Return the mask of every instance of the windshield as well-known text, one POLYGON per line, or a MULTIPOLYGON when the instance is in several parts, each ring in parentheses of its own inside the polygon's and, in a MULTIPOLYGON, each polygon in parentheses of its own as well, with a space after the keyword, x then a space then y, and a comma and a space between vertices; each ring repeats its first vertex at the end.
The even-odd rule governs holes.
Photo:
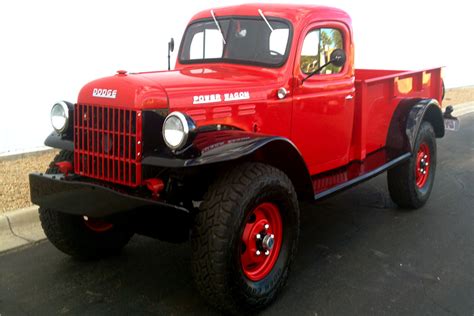
POLYGON ((187 29, 184 36, 179 57, 180 62, 184 64, 195 63, 224 62, 263 65, 273 67, 277 67, 283 65, 286 61, 289 49, 290 39, 291 35, 290 24, 281 20, 268 18, 268 23, 260 17, 251 18, 237 17, 230 18, 219 18, 215 21, 213 20, 199 21, 191 24, 187 29))

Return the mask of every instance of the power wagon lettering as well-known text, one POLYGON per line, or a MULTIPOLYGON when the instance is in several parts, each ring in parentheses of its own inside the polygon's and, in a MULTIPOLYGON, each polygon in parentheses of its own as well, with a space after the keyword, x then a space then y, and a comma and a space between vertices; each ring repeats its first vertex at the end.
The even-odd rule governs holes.
POLYGON ((117 95, 117 90, 105 89, 97 89, 97 88, 93 90, 93 97, 107 98, 111 99, 115 99, 117 95))
MULTIPOLYGON (((222 98, 221 94, 213 94, 209 95, 204 95, 194 96, 193 99, 193 104, 202 104, 211 103, 222 102, 222 98)), ((233 101, 250 99, 250 94, 247 90, 246 92, 224 93, 224 101, 226 102, 233 101)))
POLYGON ((193 104, 203 104, 210 103, 221 102, 222 101, 221 96, 220 94, 212 94, 210 95, 206 95, 194 96, 193 99, 193 104))

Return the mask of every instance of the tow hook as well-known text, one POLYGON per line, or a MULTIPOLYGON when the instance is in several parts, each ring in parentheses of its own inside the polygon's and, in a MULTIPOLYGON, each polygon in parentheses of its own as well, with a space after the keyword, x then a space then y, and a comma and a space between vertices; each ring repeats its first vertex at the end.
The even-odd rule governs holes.
POLYGON ((155 178, 151 178, 146 180, 145 179, 144 183, 147 187, 152 193, 152 197, 154 198, 158 198, 161 192, 164 188, 164 183, 161 179, 155 178))
POLYGON ((63 162, 58 162, 54 164, 58 167, 58 168, 61 173, 62 173, 67 177, 69 173, 73 171, 73 167, 71 162, 67 161, 61 161, 63 162))
POLYGON ((460 127, 460 124, 459 119, 453 116, 452 113, 454 111, 453 106, 449 105, 451 106, 447 106, 445 111, 443 115, 444 122, 445 128, 446 130, 455 131, 459 131, 460 127))

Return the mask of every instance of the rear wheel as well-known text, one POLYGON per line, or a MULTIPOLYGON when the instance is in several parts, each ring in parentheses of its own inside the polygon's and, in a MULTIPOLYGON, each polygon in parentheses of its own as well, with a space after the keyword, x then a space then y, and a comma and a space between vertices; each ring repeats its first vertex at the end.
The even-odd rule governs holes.
POLYGON ((239 313, 256 311, 270 304, 275 298, 286 282, 290 266, 295 254, 299 231, 299 208, 296 194, 291 182, 283 172, 270 166, 257 163, 246 163, 224 173, 218 179, 209 189, 196 217, 192 233, 192 261, 194 277, 198 288, 209 303, 226 312, 239 313))
POLYGON ((398 205, 403 208, 416 209, 424 205, 430 196, 434 181, 436 169, 436 142, 434 130, 431 124, 425 121, 420 127, 416 140, 412 157, 406 162, 388 171, 388 186, 391 198, 398 205))
MULTIPOLYGON (((83 258, 97 258, 119 253, 121 249, 125 246, 133 234, 122 224, 113 224, 103 219, 93 218, 63 213, 59 210, 55 210, 39 208, 40 219, 44 232, 51 243, 57 248, 63 252, 74 257, 83 258)), ((64 161, 73 162, 73 152, 63 150, 54 158, 45 174, 54 174, 61 173, 55 163, 64 161)))

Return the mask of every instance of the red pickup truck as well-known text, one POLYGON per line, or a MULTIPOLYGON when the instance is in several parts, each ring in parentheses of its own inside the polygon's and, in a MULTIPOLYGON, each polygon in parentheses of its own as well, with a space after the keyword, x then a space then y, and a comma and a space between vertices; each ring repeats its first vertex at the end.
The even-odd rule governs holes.
POLYGON ((100 257, 118 253, 135 233, 173 241, 192 240, 192 269, 198 289, 210 303, 225 311, 236 313, 262 309, 275 298, 285 284, 298 242, 299 228, 299 201, 321 199, 386 171, 390 196, 402 208, 417 209, 426 203, 432 189, 436 168, 436 140, 445 134, 441 105, 443 88, 440 68, 412 71, 373 70, 355 69, 353 33, 349 15, 338 9, 316 6, 252 4, 203 11, 194 16, 185 31, 174 70, 139 73, 120 71, 115 75, 90 82, 83 87, 76 103, 58 102, 52 107, 51 120, 54 130, 44 143, 61 150, 46 172, 30 174, 31 200, 40 206, 40 218, 47 237, 60 250, 74 257, 100 257))

